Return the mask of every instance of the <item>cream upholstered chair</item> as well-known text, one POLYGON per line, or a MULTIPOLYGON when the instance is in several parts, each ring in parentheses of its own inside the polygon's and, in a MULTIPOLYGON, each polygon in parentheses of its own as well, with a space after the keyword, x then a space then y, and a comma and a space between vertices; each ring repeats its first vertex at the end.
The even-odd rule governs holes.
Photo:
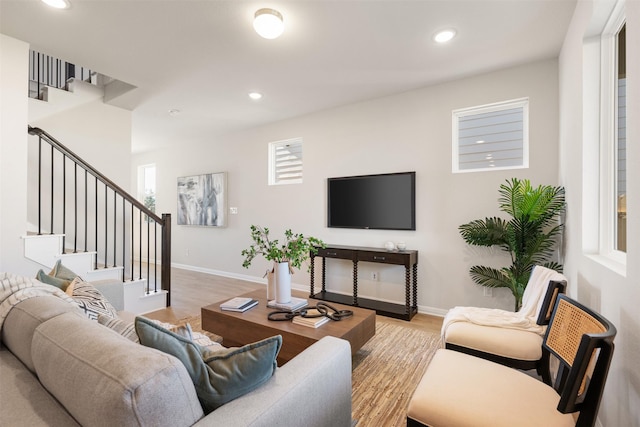
POLYGON ((557 295, 566 291, 566 277, 557 272, 541 266, 535 266, 532 272, 525 291, 522 308, 516 313, 503 310, 472 307, 456 307, 448 312, 443 323, 442 335, 445 348, 466 353, 518 369, 529 370, 534 368, 546 383, 551 382, 541 367, 543 336, 549 321, 557 295))
POLYGON ((569 426, 592 427, 595 422, 614 348, 613 342, 617 329, 603 317, 565 295, 559 295, 553 314, 542 345, 545 370, 554 365, 553 386, 544 383, 518 370, 483 359, 459 352, 443 349, 438 349, 410 400, 407 415, 407 426, 457 427, 462 426, 485 427, 541 427, 569 426))

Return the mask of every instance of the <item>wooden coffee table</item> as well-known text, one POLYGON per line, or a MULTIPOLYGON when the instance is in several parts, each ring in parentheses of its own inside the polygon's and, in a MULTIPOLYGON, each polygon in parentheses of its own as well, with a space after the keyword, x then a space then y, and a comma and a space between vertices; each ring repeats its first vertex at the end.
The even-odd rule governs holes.
MULTIPOLYGON (((221 310, 219 305, 227 300, 221 301, 201 308, 202 329, 223 336, 223 344, 227 347, 238 347, 276 335, 281 335, 283 339, 282 347, 278 356, 278 366, 282 365, 311 345, 327 335, 342 338, 350 342, 352 355, 358 351, 369 339, 375 335, 375 311, 361 308, 331 303, 329 304, 339 310, 345 309, 353 311, 354 315, 338 321, 331 320, 315 329, 305 326, 294 324, 290 321, 271 321, 267 319, 267 314, 275 310, 267 307, 266 290, 258 290, 239 296, 252 298, 259 301, 259 305, 243 313, 221 310)), ((310 307, 322 301, 309 298, 306 293, 299 291, 292 291, 293 296, 304 298, 308 300, 310 307)))

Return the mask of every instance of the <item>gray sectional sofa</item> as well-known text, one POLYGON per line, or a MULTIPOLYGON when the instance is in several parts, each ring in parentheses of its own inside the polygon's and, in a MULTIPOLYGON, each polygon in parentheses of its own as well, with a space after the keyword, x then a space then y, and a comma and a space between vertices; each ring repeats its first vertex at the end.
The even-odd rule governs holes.
POLYGON ((222 406, 205 416, 188 373, 179 360, 167 354, 132 342, 112 330, 84 317, 73 304, 53 296, 37 296, 20 302, 10 310, 2 326, 0 356, 0 424, 10 426, 209 426, 351 426, 351 358, 349 342, 331 337, 324 338, 280 368, 266 384, 222 406))

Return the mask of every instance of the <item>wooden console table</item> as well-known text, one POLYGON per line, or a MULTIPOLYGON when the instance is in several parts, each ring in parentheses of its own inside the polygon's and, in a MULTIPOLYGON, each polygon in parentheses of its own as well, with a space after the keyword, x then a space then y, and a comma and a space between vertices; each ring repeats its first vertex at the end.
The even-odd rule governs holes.
POLYGON ((311 253, 310 276, 310 298, 328 301, 371 309, 375 310, 378 314, 410 321, 417 312, 417 273, 418 251, 412 250, 393 252, 372 248, 330 245, 324 248, 320 248, 317 254, 311 253), (405 304, 396 304, 377 300, 358 297, 358 265, 361 261, 405 266, 405 304), (326 258, 344 259, 353 261, 353 296, 326 291, 326 258), (322 257, 322 290, 316 294, 314 290, 315 277, 315 257, 322 257))

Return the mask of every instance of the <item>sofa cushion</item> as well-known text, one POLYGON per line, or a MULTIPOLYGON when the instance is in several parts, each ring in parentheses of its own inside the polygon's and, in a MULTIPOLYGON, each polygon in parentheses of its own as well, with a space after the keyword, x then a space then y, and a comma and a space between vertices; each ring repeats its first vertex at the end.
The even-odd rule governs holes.
POLYGON ((117 318, 117 311, 113 306, 94 286, 87 282, 84 282, 81 278, 77 277, 71 283, 65 292, 73 298, 78 305, 84 312, 88 318, 97 321, 98 315, 102 314, 113 318, 117 318))
POLYGON ((33 339, 32 356, 36 372, 42 384, 67 410, 82 425, 110 425, 126 426, 153 425, 189 426, 202 417, 203 413, 189 375, 180 361, 169 355, 134 343, 92 321, 67 313, 43 323, 36 329, 33 339))
POLYGON ((519 370, 514 369, 476 357, 450 350, 439 349, 430 362, 424 375, 415 390, 407 409, 407 417, 426 425, 455 427, 462 426, 493 427, 508 427, 575 426, 572 414, 563 414, 556 410, 560 397, 553 388, 519 370))
POLYGON ((6 348, 0 348, 0 377, 2 382, 0 388, 0 423, 4 426, 18 426, 41 427, 51 426, 62 427, 79 425, 67 411, 43 388, 35 375, 27 370, 23 364, 6 348))
POLYGON ((162 327, 150 320, 142 317, 137 317, 135 322, 136 328, 141 344, 152 347, 177 357, 185 366, 190 375, 205 413, 209 413, 224 404, 255 389, 270 379, 277 367, 276 358, 282 343, 282 336, 276 336, 238 348, 223 349, 216 351, 210 351, 162 327))
POLYGON ((535 332, 483 325, 479 325, 469 322, 456 322, 449 325, 447 329, 447 343, 457 345, 479 351, 517 360, 534 361, 541 359, 542 355, 542 344, 543 338, 535 332))
POLYGON ((39 296, 21 301, 10 310, 4 322, 2 329, 2 342, 17 358, 21 360, 28 369, 35 372, 31 355, 32 338, 35 330, 41 323, 61 314, 71 312, 75 312, 77 316, 81 317, 82 315, 77 306, 59 298, 54 296, 39 296))

